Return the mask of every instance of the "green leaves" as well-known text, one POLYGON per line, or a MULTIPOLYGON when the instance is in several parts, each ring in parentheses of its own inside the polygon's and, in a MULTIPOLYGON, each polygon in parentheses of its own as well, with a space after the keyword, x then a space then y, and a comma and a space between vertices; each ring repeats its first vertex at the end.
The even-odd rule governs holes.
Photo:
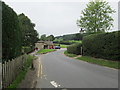
POLYGON ((95 57, 102 58, 110 60, 119 60, 120 56, 120 52, 119 49, 120 51, 120 46, 118 42, 120 38, 120 31, 115 31, 117 32, 105 33, 95 34, 89 35, 83 38, 83 44, 82 42, 83 46, 84 53, 83 54, 87 56, 91 56, 95 57))
POLYGON ((34 47, 35 44, 38 40, 38 34, 36 30, 34 29, 35 25, 36 24, 32 23, 30 19, 22 13, 21 15, 20 13, 19 17, 18 15, 20 28, 22 31, 22 45, 25 46, 29 46, 30 48, 30 46, 34 47))
POLYGON ((19 25, 19 23, 17 15, 14 10, 7 5, 3 2, 2 3, 2 59, 5 60, 11 59, 16 57, 20 55, 21 55, 21 43, 22 37, 21 39, 22 34, 21 36, 21 31, 19 25))
POLYGON ((111 9, 111 7, 107 4, 109 3, 105 1, 101 1, 99 0, 97 1, 92 1, 87 4, 87 8, 86 8, 82 11, 82 15, 80 16, 80 20, 77 20, 77 25, 81 28, 82 28, 88 33, 97 33, 104 32, 110 30, 113 25, 113 23, 112 25, 113 20, 111 16, 112 13, 115 13, 115 11, 111 9))

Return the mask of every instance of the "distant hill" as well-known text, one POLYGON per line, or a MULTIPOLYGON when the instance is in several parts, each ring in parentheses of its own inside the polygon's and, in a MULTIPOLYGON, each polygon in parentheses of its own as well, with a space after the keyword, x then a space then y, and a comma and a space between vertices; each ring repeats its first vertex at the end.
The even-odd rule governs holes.
POLYGON ((63 40, 82 40, 83 35, 79 33, 74 33, 76 34, 68 34, 61 36, 54 37, 56 38, 54 39, 60 41, 63 40))

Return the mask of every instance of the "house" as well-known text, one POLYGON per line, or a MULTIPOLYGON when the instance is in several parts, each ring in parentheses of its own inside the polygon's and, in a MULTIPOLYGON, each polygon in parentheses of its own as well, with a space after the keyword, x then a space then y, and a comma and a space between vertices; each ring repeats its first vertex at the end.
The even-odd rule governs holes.
POLYGON ((52 41, 37 41, 39 42, 35 43, 35 48, 38 48, 38 50, 45 49, 54 49, 54 45, 52 41))

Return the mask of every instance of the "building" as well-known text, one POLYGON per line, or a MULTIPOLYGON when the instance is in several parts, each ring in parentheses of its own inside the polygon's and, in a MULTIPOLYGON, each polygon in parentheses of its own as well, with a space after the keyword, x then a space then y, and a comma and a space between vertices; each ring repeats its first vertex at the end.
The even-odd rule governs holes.
POLYGON ((54 49, 54 45, 52 41, 37 41, 39 42, 35 43, 35 48, 38 48, 38 50, 45 49, 54 49))

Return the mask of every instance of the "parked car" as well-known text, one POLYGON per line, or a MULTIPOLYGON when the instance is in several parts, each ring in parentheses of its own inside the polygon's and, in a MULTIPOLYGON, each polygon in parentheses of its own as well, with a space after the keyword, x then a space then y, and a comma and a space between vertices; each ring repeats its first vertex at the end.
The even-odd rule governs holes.
POLYGON ((55 46, 55 49, 60 49, 62 47, 58 46, 55 46))

